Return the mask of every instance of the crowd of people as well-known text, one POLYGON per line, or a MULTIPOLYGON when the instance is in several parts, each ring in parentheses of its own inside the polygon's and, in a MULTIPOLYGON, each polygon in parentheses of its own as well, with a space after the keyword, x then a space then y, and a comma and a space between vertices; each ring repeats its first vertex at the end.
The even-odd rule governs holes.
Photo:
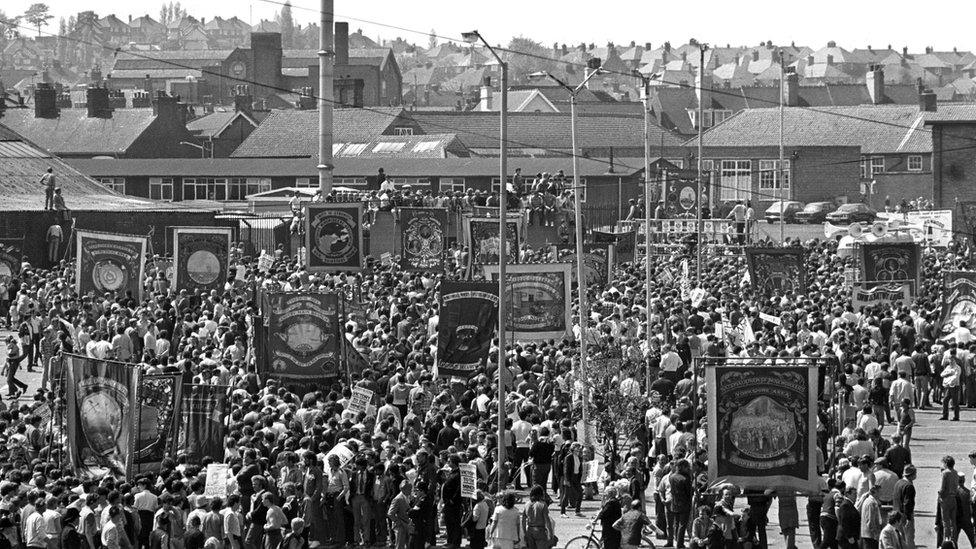
MULTIPOLYGON (((231 250, 232 271, 222 291, 206 293, 171 290, 164 272, 148 261, 142 301, 128 294, 75 295, 71 260, 43 269, 26 264, 0 291, 5 322, 16 334, 7 338, 8 401, 0 412, 0 544, 13 548, 292 549, 321 546, 384 546, 421 549, 443 542, 447 547, 550 548, 560 543, 558 522, 586 498, 601 497, 597 521, 605 548, 638 546, 649 527, 666 546, 765 548, 771 500, 778 497, 779 525, 788 549, 793 549, 799 524, 797 494, 773 488, 760 492, 708 484, 705 385, 693 369, 694 357, 821 357, 833 364, 820 401, 817 438, 821 490, 806 494, 810 536, 816 547, 914 548, 916 467, 910 458, 915 409, 942 405, 944 420, 958 419, 960 403, 976 404, 972 333, 965 326, 944 337, 941 327, 941 272, 970 266, 959 245, 925 250, 922 283, 913 302, 854 310, 844 276, 848 261, 836 254, 836 242, 789 242, 805 248, 808 284, 803 293, 761 295, 745 279, 744 258, 730 253, 708 254, 694 282, 694 303, 678 287, 677 256, 652 256, 652 278, 646 280, 644 264, 621 258, 608 284, 591 286, 585 315, 573 304, 573 337, 546 341, 512 341, 490 351, 488 361, 469 380, 434 376, 440 281, 463 276, 464 256, 452 257, 446 273, 408 273, 370 259, 361 273, 311 273, 281 249, 267 271, 238 244, 231 250), (187 384, 227 385, 230 400, 224 453, 191 464, 180 451, 164 460, 159 472, 132 477, 81 478, 68 467, 60 428, 42 410, 62 405, 60 355, 66 353, 129 362, 148 373, 179 372, 187 384), (307 393, 256 374, 252 329, 256 288, 329 291, 365 296, 361 314, 342 319, 344 336, 370 366, 348 378, 324 380, 307 393), (579 436, 579 401, 589 380, 578 375, 579 339, 586 339, 589 354, 620 357, 619 388, 640 400, 638 426, 623 444, 579 436), (206 466, 217 461, 231 465, 227 497, 204 496, 206 466), (497 437, 497 362, 505 354, 506 415, 504 437, 497 437), (374 391, 376 414, 354 413, 348 407, 355 386, 374 391), (22 367, 43 371, 41 387, 28 399, 16 372, 22 367), (460 465, 474 464, 478 482, 474 498, 462 497, 460 465), (724 321, 749 324, 754 338, 733 340, 715 328, 724 321), (605 472, 598 482, 584 482, 583 462, 601 454, 605 472), (353 456, 347 463, 328 453, 343 444, 353 456), (506 447, 506 464, 496 463, 498 445, 506 447), (763 321, 761 314, 780 318, 778 325, 763 321)), ((939 496, 939 532, 948 541, 973 532, 970 495, 947 456, 939 496)), ((527 250, 525 258, 544 262, 548 250, 527 250)))

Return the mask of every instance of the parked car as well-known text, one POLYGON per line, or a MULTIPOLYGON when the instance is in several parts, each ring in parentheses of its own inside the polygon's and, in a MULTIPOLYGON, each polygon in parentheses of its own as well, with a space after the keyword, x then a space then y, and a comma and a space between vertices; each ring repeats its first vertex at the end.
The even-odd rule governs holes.
POLYGON ((764 213, 765 220, 770 223, 779 223, 781 214, 786 223, 791 223, 795 221, 796 214, 804 208, 803 204, 796 201, 776 201, 771 204, 764 213))
POLYGON ((827 214, 833 210, 835 206, 833 202, 810 202, 801 211, 796 214, 795 218, 798 223, 823 223, 826 219, 827 214))
POLYGON ((877 219, 877 213, 871 208, 863 203, 851 203, 841 205, 838 209, 826 215, 826 220, 833 224, 844 225, 856 222, 871 223, 877 219))

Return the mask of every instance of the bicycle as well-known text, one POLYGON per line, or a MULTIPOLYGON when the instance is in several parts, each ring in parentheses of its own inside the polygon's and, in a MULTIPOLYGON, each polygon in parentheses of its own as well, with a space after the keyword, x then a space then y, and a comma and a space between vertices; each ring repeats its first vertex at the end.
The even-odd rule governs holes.
MULTIPOLYGON (((596 521, 591 521, 588 528, 589 534, 575 537, 571 539, 565 544, 564 549, 602 549, 602 539, 596 535, 603 531, 596 528, 596 521)), ((639 547, 652 549, 656 546, 646 532, 650 530, 656 534, 660 533, 663 534, 656 526, 651 525, 642 532, 641 543, 639 547)))

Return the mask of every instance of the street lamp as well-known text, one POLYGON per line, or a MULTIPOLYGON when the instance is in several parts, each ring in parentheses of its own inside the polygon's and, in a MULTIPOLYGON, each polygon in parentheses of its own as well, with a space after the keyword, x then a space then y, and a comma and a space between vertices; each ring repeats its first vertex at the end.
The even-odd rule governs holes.
MULTIPOLYGON (((661 78, 660 72, 644 76, 639 70, 634 69, 633 75, 641 80, 643 89, 644 131, 644 170, 645 180, 644 191, 645 213, 644 227, 645 261, 645 275, 647 283, 645 285, 646 297, 645 321, 646 325, 645 342, 647 348, 645 359, 645 388, 649 395, 652 381, 650 363, 651 344, 653 337, 651 330, 651 315, 652 289, 649 283, 652 277, 652 270, 650 260, 651 236, 651 202, 650 193, 652 185, 650 171, 650 141, 649 136, 651 124, 650 95, 651 81, 661 78)), ((660 155, 663 156, 663 149, 660 155)))
MULTIPOLYGON (((572 87, 550 73, 545 71, 532 73, 527 76, 534 80, 547 78, 555 82, 570 93, 570 102, 571 138, 573 170, 573 189, 575 216, 576 257, 577 286, 579 306, 578 314, 580 327, 580 366, 576 378, 582 380, 582 374, 586 371, 587 351, 586 345, 587 309, 586 294, 587 290, 584 273, 583 234, 580 192, 581 188, 579 176, 576 123, 576 112, 577 96, 586 86, 590 79, 602 72, 602 61, 598 58, 592 58, 587 63, 588 68, 593 69, 578 86, 572 87)), ((582 385, 583 391, 582 420, 583 424, 584 444, 589 444, 588 413, 587 409, 589 392, 587 385, 584 381, 582 385)))
POLYGON ((502 373, 506 366, 506 349, 505 338, 507 278, 506 274, 507 258, 507 154, 508 66, 482 36, 477 30, 462 33, 462 38, 469 44, 482 43, 499 64, 501 100, 500 111, 500 158, 499 223, 498 338, 498 358, 497 381, 498 403, 497 434, 498 439, 497 454, 497 484, 500 493, 507 484, 507 472, 505 468, 505 401, 505 387, 502 373))

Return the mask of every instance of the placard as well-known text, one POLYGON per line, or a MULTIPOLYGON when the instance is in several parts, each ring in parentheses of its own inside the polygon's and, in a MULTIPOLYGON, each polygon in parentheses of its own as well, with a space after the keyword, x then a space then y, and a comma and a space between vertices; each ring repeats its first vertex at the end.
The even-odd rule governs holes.
POLYGON ((473 499, 476 497, 477 481, 477 472, 475 464, 464 463, 459 464, 461 484, 461 496, 473 499))
POLYGON ((334 455, 338 456, 340 468, 343 467, 353 459, 355 455, 351 449, 343 443, 336 444, 326 455, 324 461, 327 468, 328 466, 330 456, 334 455))
POLYGON ((368 389, 360 387, 354 387, 351 396, 348 407, 349 410, 357 414, 361 412, 366 412, 368 407, 371 403, 373 398, 374 392, 368 389))
POLYGON ((210 498, 225 498, 228 494, 228 477, 229 465, 224 463, 211 463, 207 465, 204 496, 210 498))
POLYGON ((597 460, 593 460, 589 461, 584 461, 582 465, 583 476, 582 483, 593 483, 598 482, 601 472, 601 466, 597 460))
POLYGON ((765 313, 759 312, 759 318, 765 322, 779 326, 780 326, 782 322, 780 317, 779 317, 765 313))

